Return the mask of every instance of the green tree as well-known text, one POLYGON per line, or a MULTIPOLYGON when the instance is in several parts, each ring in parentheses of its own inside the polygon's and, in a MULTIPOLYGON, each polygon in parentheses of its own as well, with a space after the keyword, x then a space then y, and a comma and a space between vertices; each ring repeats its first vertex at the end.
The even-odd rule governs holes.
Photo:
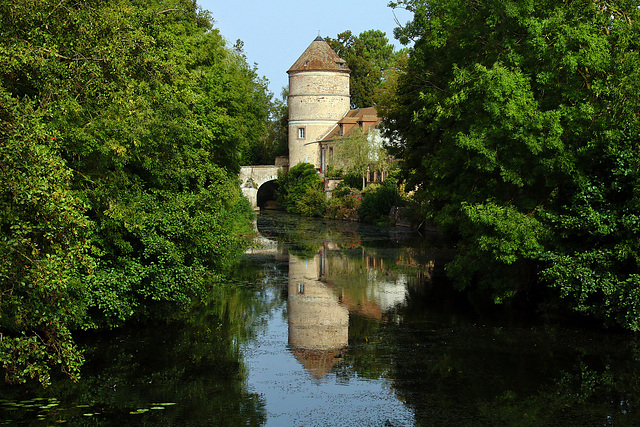
POLYGON ((397 179, 389 178, 380 184, 374 184, 368 187, 364 193, 361 205, 358 210, 359 219, 365 222, 374 223, 381 225, 388 225, 390 211, 393 206, 399 206, 402 202, 401 198, 398 192, 397 183, 397 179))
POLYGON ((288 107, 287 102, 288 92, 288 88, 284 87, 281 92, 279 99, 273 99, 270 104, 269 114, 266 133, 252 144, 249 152, 243 164, 250 165, 258 165, 273 164, 275 157, 288 155, 288 107))
MULTIPOLYGON (((241 251, 251 209, 237 186, 237 172, 251 144, 262 137, 270 104, 265 85, 239 51, 227 48, 223 37, 212 26, 212 19, 191 0, 177 0, 169 6, 162 1, 118 0, 107 3, 96 0, 19 0, 0 4, 3 21, 0 36, 0 85, 3 109, 3 125, 12 136, 3 138, 5 162, 17 162, 15 174, 2 177, 17 190, 30 188, 35 178, 40 203, 50 203, 50 213, 40 214, 25 202, 10 202, 13 193, 3 193, 3 202, 17 212, 2 217, 2 239, 9 246, 33 231, 36 236, 59 223, 62 234, 54 249, 40 253, 56 255, 63 282, 74 303, 54 305, 50 310, 60 316, 59 336, 65 338, 66 328, 114 326, 134 317, 165 316, 198 300, 213 283, 219 285, 234 253, 241 251), (90 274, 81 275, 86 265, 95 265, 90 274), (28 146, 19 160, 19 143, 28 146)), ((25 315, 25 319, 3 313, 1 334, 11 338, 34 332, 42 309, 27 310, 26 300, 16 298, 14 310, 25 315)), ((71 368, 77 366, 58 357, 44 335, 45 346, 24 348, 22 360, 59 360, 71 368)), ((2 292, 13 292, 15 283, 28 288, 41 279, 9 273, 2 275, 2 292)), ((42 375, 46 379, 46 366, 36 364, 32 371, 17 372, 17 376, 42 375)), ((49 293, 32 293, 32 299, 46 305, 49 293)), ((9 255, 33 253, 32 243, 25 240, 25 248, 9 255)))
POLYGON ((391 166, 392 162, 387 152, 383 146, 378 134, 375 130, 365 134, 362 129, 358 128, 349 135, 343 138, 337 139, 334 148, 334 159, 333 166, 338 169, 342 169, 346 175, 352 174, 360 177, 362 185, 361 189, 364 190, 366 183, 366 175, 369 170, 387 170, 391 166))
POLYGON ((377 94, 383 87, 389 75, 394 72, 399 60, 405 55, 404 51, 396 52, 393 45, 389 43, 385 33, 379 30, 362 31, 357 37, 349 31, 342 32, 334 39, 327 37, 326 41, 340 57, 344 59, 351 70, 350 85, 351 107, 356 108, 370 107, 377 104, 377 94))
POLYGON ((459 239, 459 256, 447 269, 464 286, 477 280, 493 288, 497 300, 513 295, 527 287, 549 284, 576 310, 590 313, 639 331, 640 253, 637 214, 639 206, 638 140, 640 101, 639 14, 637 1, 512 2, 508 1, 411 0, 394 3, 414 12, 414 20, 396 33, 402 42, 414 41, 406 73, 399 79, 397 97, 383 108, 394 154, 401 159, 407 183, 428 206, 427 215, 447 233, 459 239))
POLYGON ((278 204, 288 212, 300 214, 307 216, 323 216, 326 209, 326 201, 324 191, 324 187, 317 172, 312 164, 308 163, 301 163, 291 168, 288 172, 279 176, 277 194, 278 200, 278 204))
POLYGON ((34 110, 32 102, 19 103, 0 87, 0 260, 0 358, 7 381, 24 382, 29 378, 37 378, 42 384, 49 384, 49 367, 59 366, 73 378, 77 378, 82 357, 72 340, 70 330, 84 314, 85 307, 82 277, 91 271, 93 264, 88 254, 87 235, 91 224, 84 214, 85 206, 70 190, 72 172, 56 152, 60 149, 59 133, 46 129, 42 121, 42 111, 34 110))

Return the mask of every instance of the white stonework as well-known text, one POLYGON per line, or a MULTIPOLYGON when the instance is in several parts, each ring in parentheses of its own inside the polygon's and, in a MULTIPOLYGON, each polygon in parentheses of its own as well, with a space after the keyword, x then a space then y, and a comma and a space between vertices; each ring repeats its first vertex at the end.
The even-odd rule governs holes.
POLYGON ((282 166, 268 165, 264 165, 262 166, 242 166, 239 175, 241 190, 245 197, 250 201, 253 210, 258 210, 257 199, 258 189, 264 184, 268 182, 277 180, 279 172, 283 170, 282 166))

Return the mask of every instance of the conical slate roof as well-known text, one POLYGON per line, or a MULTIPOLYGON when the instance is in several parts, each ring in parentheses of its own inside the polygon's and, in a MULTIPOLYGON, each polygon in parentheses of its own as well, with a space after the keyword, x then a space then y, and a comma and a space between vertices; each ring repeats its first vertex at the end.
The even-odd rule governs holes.
POLYGON ((286 73, 302 71, 332 71, 351 72, 343 59, 341 59, 325 40, 318 36, 309 46, 305 51, 291 67, 286 73))

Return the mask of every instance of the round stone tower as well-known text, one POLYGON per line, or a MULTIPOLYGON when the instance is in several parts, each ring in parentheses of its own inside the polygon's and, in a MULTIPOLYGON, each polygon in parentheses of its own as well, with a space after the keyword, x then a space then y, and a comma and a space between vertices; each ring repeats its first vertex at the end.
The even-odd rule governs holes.
POLYGON ((289 151, 289 163, 291 167, 303 162, 312 163, 319 171, 321 167, 320 146, 319 141, 336 126, 337 122, 350 110, 350 94, 349 80, 350 70, 343 59, 338 56, 322 38, 318 36, 287 72, 289 76, 289 95, 288 99, 289 113, 288 143, 289 151))

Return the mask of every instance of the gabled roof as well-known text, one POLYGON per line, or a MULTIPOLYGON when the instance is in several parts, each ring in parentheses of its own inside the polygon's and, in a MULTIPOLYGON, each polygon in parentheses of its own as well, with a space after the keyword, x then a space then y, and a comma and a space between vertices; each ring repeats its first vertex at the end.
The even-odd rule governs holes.
POLYGON ((288 73, 303 71, 336 71, 349 73, 351 71, 344 60, 340 58, 324 39, 318 36, 309 46, 305 51, 291 67, 287 72, 288 73))
POLYGON ((381 120, 377 115, 377 111, 375 107, 365 107, 367 108, 355 109, 350 110, 326 135, 321 141, 324 143, 329 142, 341 137, 347 137, 353 133, 357 128, 361 127, 366 135, 371 128, 375 128, 379 124, 381 120), (342 124, 342 135, 340 135, 341 129, 342 124))

